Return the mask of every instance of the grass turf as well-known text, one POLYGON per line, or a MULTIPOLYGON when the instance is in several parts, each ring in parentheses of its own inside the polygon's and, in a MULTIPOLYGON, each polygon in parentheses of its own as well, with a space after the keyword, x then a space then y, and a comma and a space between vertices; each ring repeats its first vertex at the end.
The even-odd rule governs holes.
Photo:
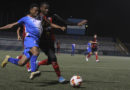
MULTIPOLYGON (((62 75, 67 79, 68 83, 66 84, 60 84, 58 83, 56 75, 51 65, 47 66, 42 66, 38 69, 41 71, 41 76, 38 77, 33 80, 29 80, 29 75, 30 75, 27 71, 25 67, 19 67, 14 65, 10 63, 9 62, 5 68, 0 68, 0 90, 130 90, 130 57, 121 57, 103 56, 99 56, 99 58, 101 62, 97 63, 95 61, 95 57, 93 56, 89 59, 89 63, 85 61, 85 57, 83 55, 79 55, 71 56, 67 54, 62 54, 57 56, 58 57, 58 61, 62 72, 62 75), (83 80, 82 86, 79 88, 74 88, 70 86, 69 82, 70 78, 74 75, 78 75, 82 76, 83 80)), ((0 64, 5 55, 9 54, 10 55, 13 57, 15 57, 21 53, 22 52, 14 51, 0 51, 0 64)), ((38 59, 38 60, 42 60, 46 58, 46 57, 42 52, 41 54, 38 59)))

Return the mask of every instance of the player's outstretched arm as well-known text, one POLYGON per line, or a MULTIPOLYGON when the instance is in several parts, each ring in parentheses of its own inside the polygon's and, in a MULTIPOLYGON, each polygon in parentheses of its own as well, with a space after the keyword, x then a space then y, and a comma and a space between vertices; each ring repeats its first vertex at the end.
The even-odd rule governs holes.
POLYGON ((63 19, 63 18, 56 14, 53 15, 60 21, 66 24, 67 25, 76 25, 81 26, 87 23, 89 21, 85 20, 82 20, 82 21, 78 23, 74 23, 63 19))
POLYGON ((0 30, 9 29, 18 24, 18 22, 14 22, 16 23, 9 24, 5 26, 1 27, 0 26, 0 30))
MULTIPOLYGON (((61 29, 59 30, 65 31, 66 27, 63 27, 56 24, 52 23, 48 20, 45 20, 45 22, 51 26, 52 28, 61 29)), ((44 23, 43 24, 44 26, 44 23)))
POLYGON ((65 31, 66 27, 64 27, 57 25, 53 23, 50 24, 52 28, 61 29, 59 30, 65 31))
POLYGON ((21 28, 19 27, 18 26, 17 33, 17 40, 22 40, 20 34, 20 32, 21 28))
POLYGON ((76 25, 81 26, 87 23, 89 21, 85 20, 83 20, 76 25))

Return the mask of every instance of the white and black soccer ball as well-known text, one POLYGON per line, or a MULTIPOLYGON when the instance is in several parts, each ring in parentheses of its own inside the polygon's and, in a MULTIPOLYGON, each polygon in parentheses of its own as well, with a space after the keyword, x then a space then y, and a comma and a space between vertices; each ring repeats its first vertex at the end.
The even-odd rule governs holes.
POLYGON ((80 87, 83 81, 81 76, 75 75, 70 79, 70 85, 74 87, 80 87))

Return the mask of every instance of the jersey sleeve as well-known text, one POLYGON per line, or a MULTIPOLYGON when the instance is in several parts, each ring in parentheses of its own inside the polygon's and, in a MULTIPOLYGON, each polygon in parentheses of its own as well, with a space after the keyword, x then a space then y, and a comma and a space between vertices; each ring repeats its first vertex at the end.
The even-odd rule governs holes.
POLYGON ((23 24, 25 21, 25 17, 22 18, 17 21, 19 24, 23 24))

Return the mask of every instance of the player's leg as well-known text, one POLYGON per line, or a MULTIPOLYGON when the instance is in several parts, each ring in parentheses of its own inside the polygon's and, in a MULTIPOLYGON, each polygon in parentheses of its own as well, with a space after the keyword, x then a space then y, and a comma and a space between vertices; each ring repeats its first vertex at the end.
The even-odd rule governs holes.
POLYGON ((25 65, 28 61, 30 58, 31 66, 31 72, 30 79, 33 79, 36 75, 40 74, 40 71, 36 71, 36 61, 39 54, 39 48, 37 47, 34 47, 30 48, 32 49, 28 48, 24 50, 24 54, 20 60, 18 62, 19 65, 21 66, 25 65))
POLYGON ((48 54, 48 63, 51 63, 53 68, 55 71, 58 78, 58 81, 61 83, 65 82, 65 80, 61 75, 61 73, 59 65, 57 61, 57 57, 56 57, 54 48, 50 48, 48 54))
MULTIPOLYGON (((26 47, 25 52, 24 50, 24 54, 29 60, 30 58, 31 66, 31 72, 30 79, 33 79, 35 75, 39 74, 40 72, 41 71, 36 71, 36 61, 39 54, 39 47, 38 49, 39 45, 39 42, 38 44, 39 40, 40 39, 31 37, 26 37, 24 41, 24 47, 26 47), (29 55, 30 55, 30 56, 29 57, 29 55)), ((20 62, 22 62, 21 60, 20 62)))
POLYGON ((87 56, 86 54, 86 60, 87 62, 89 58, 90 58, 92 54, 92 52, 89 52, 87 56))
POLYGON ((92 54, 92 49, 90 48, 87 49, 88 55, 86 55, 86 61, 88 61, 88 60, 92 54))
POLYGON ((28 72, 32 72, 31 71, 30 65, 29 60, 26 65, 26 68, 28 72))
POLYGON ((96 51, 95 50, 96 62, 99 62, 98 56, 98 52, 96 51))
MULTIPOLYGON (((7 55, 3 61, 1 65, 1 67, 5 67, 8 62, 9 62, 16 65, 20 66, 24 66, 24 65, 28 60, 28 58, 24 55, 20 58, 22 59, 13 58, 8 55, 7 55)), ((29 57, 30 59, 30 55, 28 55, 29 57)))
POLYGON ((30 57, 31 71, 32 72, 30 76, 30 79, 33 79, 35 75, 40 74, 40 71, 36 71, 37 69, 36 61, 38 57, 40 52, 39 53, 39 48, 34 46, 35 47, 32 47, 30 51, 32 54, 32 56, 30 57))
MULTIPOLYGON (((49 48, 47 47, 46 43, 43 45, 44 44, 40 45, 40 47, 41 51, 45 53, 46 56, 48 56, 48 52, 49 48)), ((48 59, 44 59, 38 62, 38 66, 43 65, 48 65, 49 63, 48 64, 48 59)))
POLYGON ((30 56, 29 55, 28 59, 26 55, 23 55, 21 59, 18 61, 18 65, 20 66, 24 66, 29 60, 30 56))
POLYGON ((71 56, 74 56, 75 52, 74 48, 73 50, 72 48, 71 56))
MULTIPOLYGON (((43 65, 48 65, 52 64, 53 67, 55 71, 57 76, 58 76, 59 82, 61 82, 61 83, 65 81, 65 80, 61 75, 61 74, 58 63, 57 64, 57 59, 55 53, 55 49, 53 44, 52 42, 51 46, 49 45, 45 46, 47 45, 43 46, 45 45, 40 45, 43 47, 40 47, 43 52, 48 56, 48 59, 44 59, 44 60, 38 62, 38 66, 43 65)), ((47 42, 46 44, 48 44, 47 42)))
MULTIPOLYGON (((28 72, 31 72, 29 60, 26 65, 26 68, 28 72)), ((24 47, 24 41, 25 37, 24 34, 22 39, 23 45, 23 49, 24 47)))
MULTIPOLYGON (((27 71, 30 72, 31 72, 29 60, 26 65, 27 71)), ((23 54, 20 55, 15 58, 21 59, 23 55, 23 54)))

